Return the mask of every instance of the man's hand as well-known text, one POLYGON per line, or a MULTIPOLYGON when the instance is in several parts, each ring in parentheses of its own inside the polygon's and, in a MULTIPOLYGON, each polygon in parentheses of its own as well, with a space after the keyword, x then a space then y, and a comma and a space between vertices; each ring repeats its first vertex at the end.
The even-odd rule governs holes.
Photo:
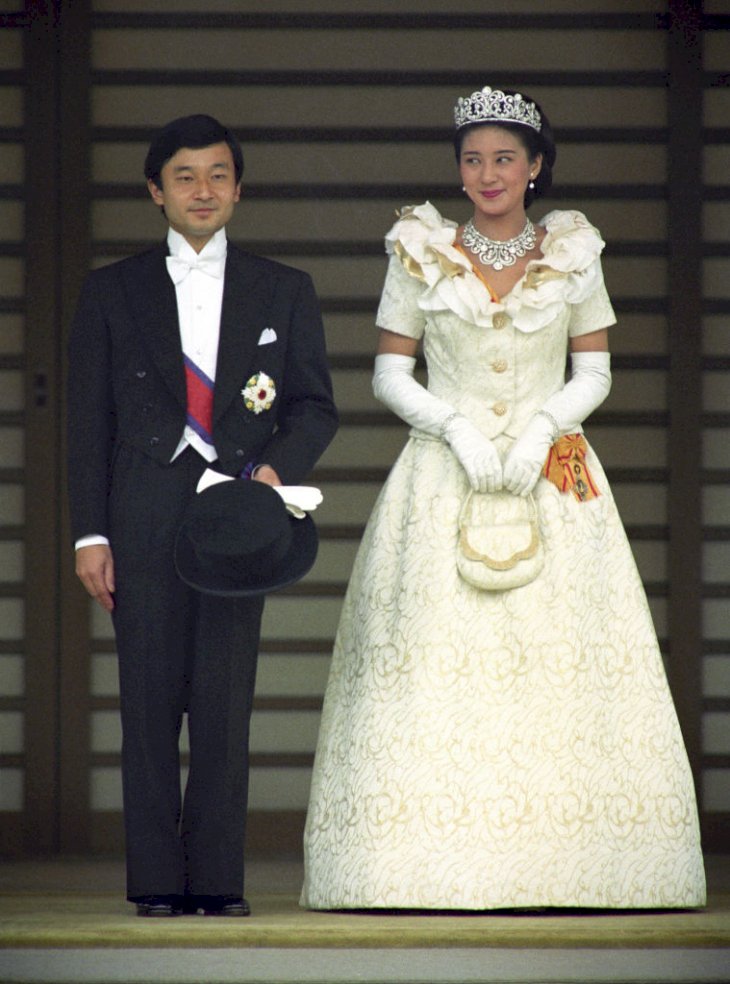
POLYGON ((253 476, 253 480, 262 482, 271 486, 281 486, 282 483, 276 471, 271 466, 264 464, 257 468, 253 476))
POLYGON ((106 612, 111 612, 114 607, 113 593, 115 589, 114 570, 114 564, 111 550, 109 546, 104 544, 95 544, 88 546, 80 547, 76 552, 76 573, 82 582, 87 591, 100 605, 106 612))

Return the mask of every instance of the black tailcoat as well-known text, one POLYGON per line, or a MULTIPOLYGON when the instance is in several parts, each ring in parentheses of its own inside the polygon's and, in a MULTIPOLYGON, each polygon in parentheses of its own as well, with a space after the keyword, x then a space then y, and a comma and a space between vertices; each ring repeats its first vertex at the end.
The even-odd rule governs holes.
MULTIPOLYGON (((130 899, 149 894, 241 895, 243 887, 243 850, 248 774, 248 727, 254 686, 262 601, 201 595, 185 586, 174 572, 174 540, 180 518, 207 463, 191 448, 171 462, 186 421, 186 390, 175 290, 166 268, 166 244, 90 273, 83 287, 70 338, 68 393, 69 494, 73 538, 100 533, 110 540, 116 575, 114 623, 119 659, 123 737, 122 764, 130 899), (190 735, 190 771, 183 804, 179 786, 178 733, 186 710, 190 735)), ((215 385, 213 436, 220 471, 237 476, 250 462, 272 465, 285 485, 302 482, 332 439, 337 426, 318 304, 310 278, 304 273, 245 252, 228 243, 215 385), (242 391, 250 377, 261 371, 273 379, 277 394, 271 409, 257 414, 246 408, 242 391)))

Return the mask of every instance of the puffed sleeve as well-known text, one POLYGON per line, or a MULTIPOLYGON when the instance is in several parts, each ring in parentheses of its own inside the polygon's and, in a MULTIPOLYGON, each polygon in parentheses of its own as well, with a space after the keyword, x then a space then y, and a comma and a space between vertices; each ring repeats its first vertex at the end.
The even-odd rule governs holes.
POLYGON ((595 259, 598 275, 596 287, 582 300, 570 305, 569 337, 576 337, 606 328, 616 323, 616 318, 604 282, 601 266, 600 259, 595 259))
POLYGON ((400 259, 396 254, 391 254, 376 319, 377 327, 418 340, 422 338, 425 326, 425 317, 417 302, 418 296, 423 289, 423 284, 416 278, 407 273, 400 259))

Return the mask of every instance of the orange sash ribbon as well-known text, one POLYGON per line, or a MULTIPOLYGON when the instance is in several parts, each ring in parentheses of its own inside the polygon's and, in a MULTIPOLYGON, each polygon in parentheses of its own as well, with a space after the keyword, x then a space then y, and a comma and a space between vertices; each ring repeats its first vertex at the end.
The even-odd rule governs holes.
POLYGON ((600 493, 593 480, 585 463, 587 445, 584 436, 576 433, 562 436, 551 448, 543 470, 543 475, 562 492, 571 491, 578 501, 587 501, 598 497, 600 493))

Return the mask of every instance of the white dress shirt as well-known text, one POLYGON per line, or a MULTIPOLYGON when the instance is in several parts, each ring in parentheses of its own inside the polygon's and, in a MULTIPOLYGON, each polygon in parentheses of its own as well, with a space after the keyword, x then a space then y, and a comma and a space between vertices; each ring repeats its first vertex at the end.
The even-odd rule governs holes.
MULTIPOLYGON (((225 229, 219 229, 200 252, 196 253, 184 237, 171 228, 167 237, 170 256, 188 262, 191 266, 190 271, 175 283, 182 352, 190 359, 214 382, 215 377, 223 293, 225 260, 227 249, 225 229), (197 266, 197 262, 217 268, 218 275, 212 275, 197 266)), ((179 444, 173 455, 173 461, 188 444, 210 462, 218 457, 213 446, 207 444, 193 429, 186 425, 179 444)))
MULTIPOLYGON (((175 285, 182 350, 212 381, 215 377, 223 293, 225 261, 227 250, 226 229, 219 229, 198 254, 181 234, 170 228, 167 237, 170 256, 191 264, 188 273, 170 273, 175 285), (209 269, 216 269, 219 275, 212 275, 195 266, 202 261, 209 269)), ((215 449, 203 441, 186 423, 179 443, 171 459, 174 460, 189 444, 209 462, 218 458, 215 449)), ((79 539, 75 544, 75 549, 96 544, 109 544, 105 536, 92 534, 79 539)))

